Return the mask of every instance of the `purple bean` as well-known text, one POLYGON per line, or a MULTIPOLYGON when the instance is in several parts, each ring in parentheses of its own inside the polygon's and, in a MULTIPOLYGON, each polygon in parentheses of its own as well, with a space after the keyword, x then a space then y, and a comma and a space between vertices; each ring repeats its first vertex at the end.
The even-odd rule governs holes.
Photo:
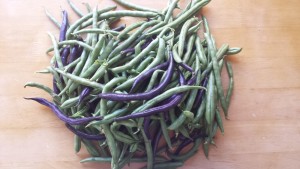
MULTIPOLYGON (((122 55, 129 53, 134 53, 135 52, 135 48, 128 48, 126 49, 122 51, 121 50, 121 54, 124 54, 122 55)), ((141 49, 145 49, 153 40, 152 37, 151 39, 147 39, 145 43, 141 46, 141 49)))
MULTIPOLYGON (((176 95, 173 100, 169 100, 171 101, 163 105, 151 108, 137 113, 124 116, 115 118, 114 120, 116 121, 120 121, 130 119, 136 118, 145 117, 161 112, 167 112, 171 109, 177 106, 181 101, 184 96, 184 94, 182 93, 177 95, 176 95)), ((187 83, 187 85, 191 85, 195 83, 196 77, 196 75, 194 75, 187 83)))
POLYGON ((124 24, 121 25, 110 30, 121 32, 119 31, 121 31, 125 29, 126 27, 126 25, 124 24))
POLYGON ((79 104, 91 93, 92 89, 91 87, 85 87, 82 91, 79 96, 79 99, 78 104, 79 104))
POLYGON ((76 60, 81 54, 83 50, 84 49, 80 46, 76 45, 73 46, 75 47, 73 47, 67 62, 67 64, 69 64, 76 60))
POLYGON ((66 127, 72 132, 79 137, 84 139, 91 140, 105 140, 106 138, 104 134, 94 135, 85 133, 78 130, 71 126, 70 124, 66 123, 65 122, 66 127))
POLYGON ((177 148, 175 152, 173 153, 176 155, 177 155, 187 146, 193 142, 193 140, 189 139, 184 139, 181 143, 177 148))
POLYGON ((156 137, 154 138, 153 145, 153 160, 156 154, 160 139, 162 135, 162 131, 160 128, 156 134, 156 137))
POLYGON ((60 92, 59 88, 57 86, 55 78, 53 76, 53 82, 52 80, 53 84, 53 91, 55 94, 59 94, 60 92))
POLYGON ((194 72, 194 70, 188 65, 184 63, 179 63, 180 66, 186 70, 190 72, 194 72))
POLYGON ((185 136, 181 144, 179 145, 174 153, 176 155, 180 154, 181 151, 190 144, 194 142, 194 140, 197 140, 195 139, 206 137, 206 135, 204 134, 198 133, 194 134, 196 133, 193 133, 192 140, 188 138, 185 138, 185 136))
POLYGON ((54 103, 50 102, 47 100, 43 98, 24 98, 28 100, 33 100, 43 105, 48 107, 55 113, 57 117, 66 123, 73 125, 77 125, 89 123, 91 121, 96 120, 100 120, 103 118, 101 117, 87 117, 78 119, 74 119, 70 118, 63 114, 63 113, 54 103))
MULTIPOLYGON (((201 104, 203 99, 204 93, 205 95, 205 90, 201 89, 200 89, 197 94, 193 107, 194 108, 199 107, 201 104)), ((206 76, 203 81, 202 84, 203 87, 206 87, 208 82, 208 76, 206 76)))
POLYGON ((132 92, 138 85, 139 84, 142 82, 143 82, 152 75, 153 72, 159 69, 164 69, 168 67, 169 63, 169 61, 167 61, 148 70, 142 74, 139 75, 135 80, 133 84, 129 93, 133 93, 132 92))
POLYGON ((107 93, 102 93, 97 96, 100 97, 100 98, 109 100, 118 101, 122 101, 141 100, 147 100, 152 98, 156 96, 162 92, 169 83, 172 77, 174 68, 174 61, 172 55, 170 55, 169 61, 170 63, 168 67, 166 75, 163 81, 155 88, 149 91, 144 93, 129 94, 125 94, 107 93))
POLYGON ((62 23, 60 29, 59 42, 64 41, 66 38, 66 34, 68 26, 68 14, 64 9, 62 12, 63 16, 62 23))
POLYGON ((144 131, 148 139, 150 139, 151 136, 149 127, 150 125, 150 117, 146 117, 145 119, 144 117, 143 128, 144 126, 144 131))
POLYGON ((70 53, 70 47, 68 46, 64 48, 63 49, 61 53, 61 58, 63 66, 66 66, 67 64, 67 60, 70 53))

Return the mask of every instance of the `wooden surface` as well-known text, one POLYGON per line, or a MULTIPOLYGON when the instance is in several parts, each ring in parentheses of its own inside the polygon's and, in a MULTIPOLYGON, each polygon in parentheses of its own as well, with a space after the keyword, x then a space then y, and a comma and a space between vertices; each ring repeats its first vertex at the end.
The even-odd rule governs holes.
MULTIPOLYGON (((211 147, 209 160, 205 159, 202 150, 185 163, 184 169, 208 168, 217 169, 279 169, 283 168, 294 169, 300 168, 300 115, 300 56, 300 27, 299 0, 284 1, 280 0, 254 0, 250 1, 234 0, 213 0, 203 11, 208 19, 213 33, 219 46, 223 43, 228 43, 232 46, 243 46, 243 53, 230 57, 233 65, 235 78, 235 88, 230 109, 230 120, 225 121, 225 135, 218 134, 216 140, 217 148, 211 147)), ((45 68, 49 63, 50 57, 45 55, 45 51, 51 44, 46 32, 49 31, 57 35, 58 31, 49 21, 42 10, 45 6, 55 17, 60 18, 60 7, 71 11, 66 1, 54 0, 41 1, 35 0, 14 0, 8 1, 0 0, 0 104, 0 169, 62 169, 69 168, 76 169, 109 168, 110 164, 79 164, 80 160, 88 156, 85 151, 75 154, 73 150, 73 136, 55 116, 46 108, 31 101, 24 101, 23 96, 40 96, 50 98, 43 92, 37 89, 28 88, 24 89, 23 85, 30 80, 51 86, 51 76, 35 74, 34 72, 45 68)), ((142 1, 134 0, 136 2, 160 9, 165 6, 168 0, 160 0, 142 1)), ((93 5, 106 6, 114 3, 108 0, 87 1, 93 5)), ((70 13, 71 22, 78 18, 74 14, 70 13)), ((130 168, 137 168, 141 164, 132 164, 130 168)), ((80 1, 75 1, 80 7, 84 8, 80 1)), ((188 1, 181 0, 182 5, 188 1)))

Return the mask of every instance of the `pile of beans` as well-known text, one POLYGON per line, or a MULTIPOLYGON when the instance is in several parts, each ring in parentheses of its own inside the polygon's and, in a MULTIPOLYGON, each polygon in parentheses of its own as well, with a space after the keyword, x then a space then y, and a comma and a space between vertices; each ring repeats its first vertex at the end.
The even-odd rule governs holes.
POLYGON ((180 166, 198 151, 199 147, 203 147, 204 154, 208 156, 210 145, 214 144, 214 137, 218 129, 224 133, 221 112, 227 117, 229 104, 233 89, 233 71, 230 63, 226 60, 226 56, 239 53, 242 48, 231 48, 226 43, 218 48, 210 31, 208 23, 204 16, 198 17, 200 9, 210 2, 210 0, 192 0, 176 15, 174 11, 178 6, 179 0, 170 1, 165 9, 160 11, 132 4, 122 0, 113 0, 131 10, 115 10, 116 6, 107 7, 99 10, 97 7, 93 9, 86 3, 88 14, 83 14, 72 2, 67 0, 73 9, 81 18, 70 24, 68 20, 68 13, 64 10, 62 19, 60 23, 46 10, 47 15, 60 30, 59 39, 49 33, 50 38, 53 45, 47 52, 53 54, 50 66, 38 73, 53 74, 53 88, 29 81, 25 86, 41 88, 52 96, 52 101, 37 97, 24 99, 33 100, 50 108, 75 136, 75 151, 79 153, 82 143, 91 156, 80 162, 110 162, 113 169, 121 168, 132 162, 147 162, 146 168, 175 168, 180 166), (220 73, 224 64, 229 76, 229 87, 224 92, 220 73), (122 17, 136 17, 145 19, 129 25, 120 24, 122 17))

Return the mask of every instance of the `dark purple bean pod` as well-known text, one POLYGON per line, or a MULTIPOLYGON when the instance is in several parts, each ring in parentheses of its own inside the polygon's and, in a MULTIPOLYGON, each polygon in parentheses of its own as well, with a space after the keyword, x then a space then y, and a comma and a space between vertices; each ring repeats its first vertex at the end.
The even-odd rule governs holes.
POLYGON ((190 144, 194 142, 195 139, 206 137, 206 136, 207 135, 203 134, 197 133, 199 134, 196 134, 192 136, 192 140, 188 138, 184 138, 184 139, 181 143, 177 148, 174 153, 175 155, 179 155, 182 150, 190 144))
POLYGON ((85 133, 74 128, 74 127, 67 123, 65 123, 66 127, 72 132, 79 137, 84 139, 91 140, 105 140, 106 138, 104 134, 94 135, 85 133))
POLYGON ((79 99, 78 104, 79 104, 91 93, 92 89, 91 87, 85 87, 82 91, 79 96, 79 99))
MULTIPOLYGON (((180 86, 187 84, 186 83, 186 79, 185 79, 183 74, 178 68, 177 71, 179 75, 179 82, 180 86)), ((181 94, 179 93, 174 95, 173 95, 170 97, 164 100, 159 104, 162 105, 163 105, 169 102, 175 98, 177 96, 181 94)))
POLYGON ((163 81, 155 88, 149 91, 150 92, 131 94, 125 94, 107 93, 102 93, 97 96, 100 97, 100 98, 115 101, 123 101, 142 100, 147 100, 152 98, 156 96, 162 92, 169 83, 172 77, 174 68, 174 63, 173 58, 174 57, 170 56, 170 63, 168 67, 166 75, 163 81))
POLYGON ((164 69, 168 67, 169 63, 169 61, 167 61, 148 70, 142 74, 139 75, 135 80, 133 84, 129 93, 133 93, 132 92, 136 86, 143 82, 152 75, 154 71, 161 69, 164 69))
POLYGON ((77 119, 70 118, 63 114, 63 113, 54 103, 50 102, 47 100, 43 98, 24 98, 28 100, 33 100, 43 105, 48 107, 55 113, 57 117, 66 123, 70 124, 71 125, 76 125, 85 124, 90 122, 94 120, 100 120, 103 118, 101 117, 89 117, 77 119))
MULTIPOLYGON (((171 109, 177 106, 181 101, 184 96, 184 94, 182 93, 180 94, 176 94, 176 96, 169 102, 163 105, 155 107, 145 110, 144 111, 133 114, 128 115, 120 117, 114 118, 115 121, 119 121, 131 119, 143 117, 145 117, 161 112, 167 112, 171 109)), ((187 85, 191 85, 195 83, 196 78, 195 74, 187 83, 187 85)))
MULTIPOLYGON (((201 89, 200 89, 197 94, 195 101, 193 105, 193 108, 199 107, 201 104, 203 99, 204 93, 205 95, 205 90, 201 89)), ((203 81, 202 84, 203 87, 206 87, 208 82, 208 76, 206 76, 203 81)))
POLYGON ((57 83, 54 77, 53 78, 53 82, 52 80, 53 84, 53 91, 55 94, 59 94, 60 92, 59 88, 58 88, 56 83, 57 83))
POLYGON ((143 128, 146 135, 149 140, 151 139, 150 129, 149 125, 150 127, 150 119, 151 121, 150 117, 146 117, 145 119, 144 117, 143 128))
POLYGON ((69 64, 76 60, 78 58, 79 58, 83 50, 83 47, 82 47, 78 45, 74 45, 71 51, 70 55, 68 59, 67 64, 69 64))
MULTIPOLYGON (((122 55, 129 53, 134 53, 135 52, 135 48, 128 48, 122 51, 121 52, 122 55)), ((152 37, 151 39, 147 39, 145 43, 141 46, 141 49, 145 49, 153 40, 152 37)))
POLYGON ((63 49, 61 53, 61 58, 63 66, 66 66, 67 64, 68 57, 70 53, 70 47, 68 46, 64 48, 63 49))
POLYGON ((175 155, 179 155, 182 150, 194 141, 190 139, 184 139, 181 143, 180 145, 179 143, 179 145, 175 151, 174 153, 175 155))
POLYGON ((118 31, 119 32, 125 29, 126 28, 126 24, 123 24, 119 26, 112 29, 110 30, 114 31, 118 31))
POLYGON ((162 130, 160 128, 156 134, 156 136, 153 141, 153 147, 152 145, 153 149, 153 160, 156 155, 157 150, 158 148, 159 142, 161 138, 162 134, 162 130))
POLYGON ((62 22, 60 29, 59 42, 64 41, 66 38, 66 34, 68 27, 68 14, 64 9, 62 12, 63 15, 62 22))
POLYGON ((183 63, 179 63, 180 66, 186 70, 190 72, 194 72, 193 68, 192 68, 188 65, 187 64, 182 62, 183 63))

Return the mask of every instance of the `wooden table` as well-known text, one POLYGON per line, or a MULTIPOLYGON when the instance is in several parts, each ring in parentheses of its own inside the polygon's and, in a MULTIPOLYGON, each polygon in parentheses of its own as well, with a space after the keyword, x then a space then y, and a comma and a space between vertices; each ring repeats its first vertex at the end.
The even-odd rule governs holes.
MULTIPOLYGON (((235 88, 230 109, 230 120, 225 121, 225 135, 218 134, 216 138, 217 147, 211 147, 209 161, 204 156, 202 150, 186 162, 184 169, 208 168, 223 169, 263 169, 300 168, 300 115, 300 46, 300 27, 299 0, 284 1, 280 0, 254 0, 250 1, 232 0, 213 0, 203 11, 209 21, 213 33, 219 46, 223 43, 243 47, 243 52, 235 56, 230 56, 233 66, 235 78, 235 88)), ((50 98, 40 90, 29 88, 24 89, 23 85, 30 80, 51 86, 51 76, 33 73, 49 65, 50 56, 45 55, 45 51, 51 44, 46 32, 49 31, 57 35, 58 31, 45 15, 43 10, 45 6, 55 17, 60 18, 60 7, 71 11, 66 1, 52 0, 43 1, 33 0, 14 0, 8 1, 0 0, 0 86, 0 169, 62 169, 69 168, 78 169, 109 168, 110 164, 79 164, 80 160, 88 156, 85 151, 75 154, 73 150, 73 136, 49 109, 30 101, 25 101, 22 97, 35 96, 50 98)), ((161 9, 166 4, 168 0, 155 0, 143 2, 134 0, 138 3, 161 9)), ((100 8, 114 3, 108 0, 85 0, 94 6, 98 3, 100 8)), ((84 11, 83 1, 74 1, 84 11)), ((71 21, 77 19, 76 15, 70 12, 71 21)), ((137 168, 141 164, 132 164, 129 168, 137 168)), ((182 7, 186 1, 182 1, 182 7)), ((226 80, 226 74, 222 75, 226 80)))

